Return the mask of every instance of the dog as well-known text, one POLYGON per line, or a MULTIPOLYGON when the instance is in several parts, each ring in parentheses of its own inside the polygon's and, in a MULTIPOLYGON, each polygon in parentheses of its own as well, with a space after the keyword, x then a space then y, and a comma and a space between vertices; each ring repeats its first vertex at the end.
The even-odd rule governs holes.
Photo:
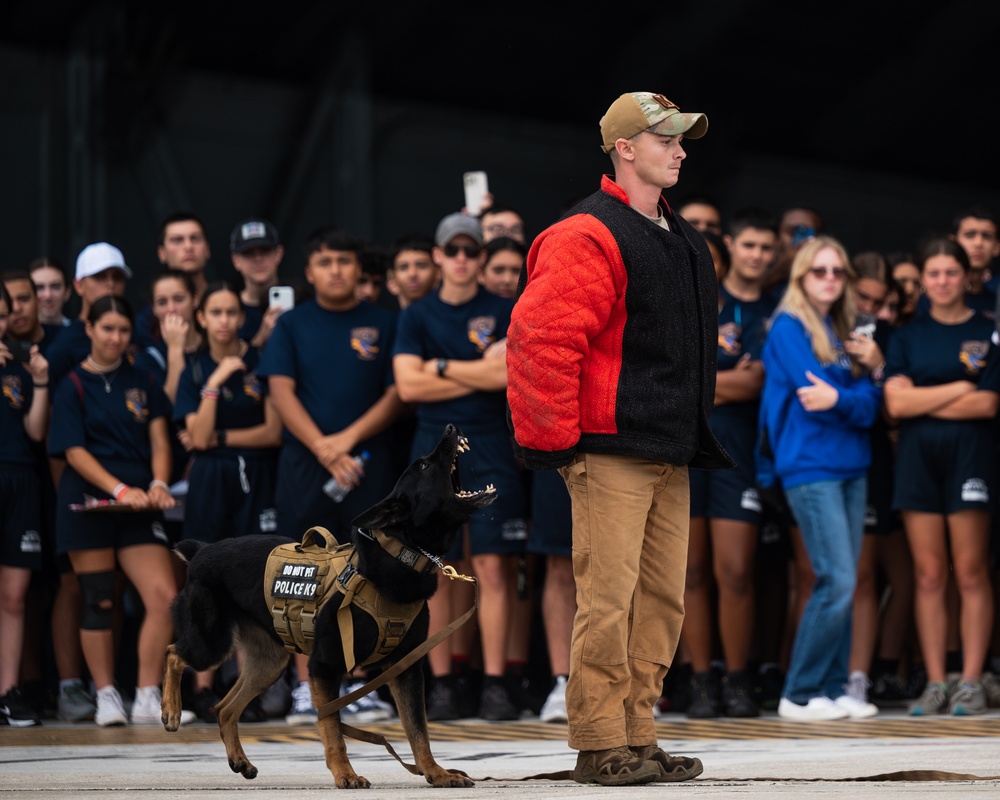
MULTIPOLYGON (((250 780, 258 773, 242 749, 237 723, 246 705, 279 678, 289 656, 277 633, 264 591, 265 565, 273 548, 291 541, 281 536, 249 535, 207 544, 184 539, 175 550, 188 564, 187 582, 171 606, 177 641, 167 649, 161 717, 166 731, 178 730, 181 711, 180 682, 185 665, 199 671, 218 667, 237 647, 244 657, 237 681, 215 709, 230 768, 250 780)), ((469 444, 458 428, 449 424, 432 453, 409 464, 386 499, 355 518, 352 538, 358 557, 357 570, 391 603, 421 603, 420 611, 393 651, 368 667, 371 672, 383 671, 427 640, 429 617, 426 602, 437 589, 437 570, 418 572, 390 555, 369 532, 374 531, 409 548, 437 558, 448 550, 473 513, 497 499, 494 486, 473 492, 460 489, 456 460, 469 444)), ((435 787, 468 787, 475 784, 462 773, 442 768, 432 756, 428 740, 422 658, 388 681, 418 770, 435 787)), ((348 667, 336 614, 344 592, 334 592, 316 617, 312 651, 309 658, 309 682, 317 709, 338 698, 340 685, 348 667)), ((338 712, 317 722, 328 765, 337 788, 370 788, 370 781, 356 773, 348 760, 338 712)), ((362 663, 379 647, 378 626, 370 616, 351 605, 355 662, 362 663)))

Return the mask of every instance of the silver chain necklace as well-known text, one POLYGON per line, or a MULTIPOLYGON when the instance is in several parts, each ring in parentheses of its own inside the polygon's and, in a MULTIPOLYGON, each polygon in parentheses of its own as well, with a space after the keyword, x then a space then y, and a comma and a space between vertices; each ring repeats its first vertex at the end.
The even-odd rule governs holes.
POLYGON ((117 376, 120 367, 123 361, 121 357, 113 364, 107 367, 100 365, 88 354, 87 361, 102 380, 107 394, 111 394, 111 385, 117 376), (112 373, 110 379, 106 377, 106 373, 112 373))

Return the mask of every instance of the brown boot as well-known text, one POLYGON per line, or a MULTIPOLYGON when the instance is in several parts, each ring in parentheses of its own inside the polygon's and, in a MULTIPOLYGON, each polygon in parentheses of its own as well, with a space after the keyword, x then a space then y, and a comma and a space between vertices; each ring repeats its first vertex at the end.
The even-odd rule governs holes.
POLYGON ((692 779, 700 775, 703 771, 703 765, 700 759, 681 756, 671 756, 654 744, 650 745, 629 747, 629 751, 643 763, 655 765, 658 771, 657 782, 679 782, 692 779))
POLYGON ((659 779, 662 770, 658 765, 644 761, 636 757, 628 747, 622 746, 616 748, 601 750, 579 752, 576 766, 573 773, 573 778, 576 782, 586 784, 595 783, 608 786, 617 786, 649 783, 659 779))

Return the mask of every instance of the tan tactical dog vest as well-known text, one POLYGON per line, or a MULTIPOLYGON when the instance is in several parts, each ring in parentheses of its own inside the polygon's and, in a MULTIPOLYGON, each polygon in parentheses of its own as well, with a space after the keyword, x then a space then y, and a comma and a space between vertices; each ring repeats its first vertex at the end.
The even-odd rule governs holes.
MULTIPOLYGON (((400 605, 387 599, 357 570, 358 556, 353 544, 340 545, 326 528, 315 526, 304 534, 301 544, 293 543, 278 546, 269 554, 265 569, 264 591, 266 603, 272 614, 275 631, 290 652, 308 654, 312 651, 316 618, 329 598, 339 590, 345 595, 337 613, 347 672, 355 667, 353 627, 350 606, 354 605, 374 619, 379 629, 377 646, 361 666, 373 663, 387 656, 396 648, 426 601, 400 605), (317 533, 324 543, 317 543, 317 533)), ((412 550, 382 531, 362 532, 375 540, 389 553, 416 571, 435 568, 425 556, 412 550)))

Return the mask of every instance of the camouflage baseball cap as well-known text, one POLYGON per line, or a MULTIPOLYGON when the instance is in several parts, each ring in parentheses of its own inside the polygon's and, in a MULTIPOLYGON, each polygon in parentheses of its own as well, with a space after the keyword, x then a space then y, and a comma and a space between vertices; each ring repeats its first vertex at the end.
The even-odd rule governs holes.
POLYGON ((624 93, 613 103, 599 122, 603 141, 602 150, 607 153, 614 149, 617 139, 622 138, 628 139, 646 130, 662 135, 684 134, 688 138, 700 138, 707 132, 708 119, 703 113, 682 113, 678 106, 660 94, 645 92, 624 93))

